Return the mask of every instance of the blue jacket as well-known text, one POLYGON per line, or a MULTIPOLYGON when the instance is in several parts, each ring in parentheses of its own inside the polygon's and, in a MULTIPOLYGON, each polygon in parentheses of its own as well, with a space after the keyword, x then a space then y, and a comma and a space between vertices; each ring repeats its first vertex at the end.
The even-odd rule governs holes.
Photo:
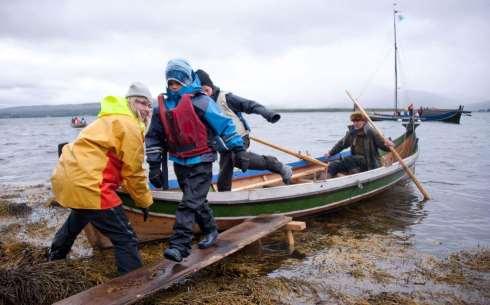
MULTIPOLYGON (((197 93, 192 98, 192 102, 196 113, 207 127, 207 131, 210 136, 210 146, 214 149, 211 138, 220 137, 228 148, 230 150, 243 150, 244 145, 243 140, 236 131, 234 124, 230 118, 222 114, 218 107, 211 98, 201 93, 197 93)), ((145 140, 147 161, 151 167, 159 167, 161 163, 165 159, 163 155, 167 150, 164 129, 159 117, 159 111, 158 106, 154 108, 148 133, 146 135, 145 140)), ((179 158, 175 156, 170 156, 170 160, 183 165, 193 165, 204 162, 212 162, 216 160, 216 151, 209 153, 205 153, 201 155, 188 158, 179 158)), ((164 102, 168 109, 172 109, 176 107, 177 103, 174 99, 169 99, 164 102)))

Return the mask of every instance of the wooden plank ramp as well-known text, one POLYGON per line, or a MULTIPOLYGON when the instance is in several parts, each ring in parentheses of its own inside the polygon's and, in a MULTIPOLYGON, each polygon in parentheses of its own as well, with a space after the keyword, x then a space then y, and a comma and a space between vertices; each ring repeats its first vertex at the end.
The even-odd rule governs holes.
POLYGON ((280 215, 269 215, 265 216, 259 216, 248 220, 223 232, 219 236, 215 245, 207 249, 202 250, 193 245, 191 254, 180 263, 176 263, 165 259, 158 263, 143 267, 67 298, 53 304, 58 305, 98 304, 111 305, 132 304, 162 289, 166 289, 181 279, 232 254, 248 245, 285 226, 291 221, 291 217, 280 215))

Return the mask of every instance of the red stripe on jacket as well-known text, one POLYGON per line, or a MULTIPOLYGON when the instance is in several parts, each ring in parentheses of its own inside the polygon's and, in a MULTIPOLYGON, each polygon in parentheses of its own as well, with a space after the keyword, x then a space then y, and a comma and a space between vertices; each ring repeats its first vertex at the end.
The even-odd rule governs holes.
POLYGON ((117 157, 114 152, 108 151, 106 155, 108 157, 108 161, 105 168, 102 173, 102 181, 100 185, 101 195, 101 209, 108 209, 117 206, 121 204, 121 200, 117 194, 116 190, 120 185, 122 180, 121 175, 122 162, 117 157))

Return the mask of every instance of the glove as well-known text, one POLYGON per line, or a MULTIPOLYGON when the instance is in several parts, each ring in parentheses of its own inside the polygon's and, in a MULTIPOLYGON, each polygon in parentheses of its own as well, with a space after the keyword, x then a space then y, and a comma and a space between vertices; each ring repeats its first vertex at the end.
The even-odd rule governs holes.
POLYGON ((161 188, 162 186, 161 176, 162 174, 161 170, 158 166, 157 168, 150 168, 149 175, 149 179, 152 185, 156 188, 161 188))
POLYGON ((61 156, 63 147, 67 144, 69 143, 66 142, 58 144, 58 157, 59 157, 61 156))
POLYGON ((148 218, 149 214, 149 209, 147 208, 140 208, 143 214, 143 221, 146 222, 148 218))
POLYGON ((270 113, 267 120, 271 123, 275 123, 280 120, 281 116, 279 113, 270 113))

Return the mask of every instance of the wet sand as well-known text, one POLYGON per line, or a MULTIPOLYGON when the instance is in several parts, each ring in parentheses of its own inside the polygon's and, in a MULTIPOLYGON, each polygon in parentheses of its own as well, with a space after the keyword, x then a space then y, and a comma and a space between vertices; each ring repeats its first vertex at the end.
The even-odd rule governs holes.
MULTIPOLYGON (((398 202, 389 199, 389 193, 382 201, 375 199, 325 215, 308 218, 306 232, 295 232, 296 250, 292 255, 288 255, 285 232, 277 232, 263 240, 262 254, 258 255, 256 248, 251 247, 219 262, 182 281, 168 290, 160 292, 140 304, 490 304, 490 249, 481 247, 470 248, 441 257, 430 255, 417 249, 407 226, 424 218, 420 204, 408 204, 406 198, 398 202), (392 204, 406 203, 406 208, 389 209, 392 204)), ((41 184, 23 187, 0 186, 0 296, 0 304, 48 304, 116 276, 112 251, 92 251, 83 235, 79 237, 68 261, 45 263, 45 252, 57 228, 61 226, 67 215, 66 209, 47 207, 50 195, 49 186, 41 184)), ((161 259, 165 243, 152 243, 141 246, 141 255, 146 265, 161 259)), ((392 192, 399 194, 399 189, 392 192)))

